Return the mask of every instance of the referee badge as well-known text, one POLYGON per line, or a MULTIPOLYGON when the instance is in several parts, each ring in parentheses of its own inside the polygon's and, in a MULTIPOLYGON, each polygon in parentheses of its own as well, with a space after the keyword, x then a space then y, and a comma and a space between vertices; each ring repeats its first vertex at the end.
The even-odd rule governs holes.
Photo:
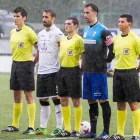
POLYGON ((72 56, 73 54, 73 50, 68 50, 68 56, 72 56))
POLYGON ((126 55, 130 54, 130 49, 128 48, 124 48, 124 52, 123 50, 124 55, 126 55))
POLYGON ((18 48, 24 48, 24 42, 18 42, 18 48))

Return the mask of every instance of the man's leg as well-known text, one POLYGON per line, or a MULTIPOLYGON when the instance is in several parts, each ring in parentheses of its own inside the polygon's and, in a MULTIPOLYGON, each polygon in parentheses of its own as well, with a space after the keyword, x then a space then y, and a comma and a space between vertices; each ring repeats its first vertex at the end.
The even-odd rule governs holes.
POLYGON ((117 103, 118 110, 117 113, 117 134, 122 135, 120 136, 124 136, 124 129, 127 116, 126 103, 124 102, 121 102, 117 103))
POLYGON ((117 108, 118 106, 117 115, 117 134, 113 135, 108 139, 110 140, 124 140, 124 129, 127 116, 126 103, 124 102, 117 102, 117 108))
POLYGON ((140 120, 140 111, 138 106, 138 102, 132 102, 134 103, 129 103, 132 113, 133 129, 134 128, 133 136, 139 136, 140 120))
POLYGON ((29 128, 35 129, 34 128, 35 116, 36 110, 36 106, 34 101, 34 97, 33 96, 32 91, 25 91, 25 93, 24 91, 27 103, 27 110, 29 118, 29 128))
POLYGON ((20 90, 14 90, 14 100, 13 115, 13 120, 12 125, 10 125, 5 129, 2 130, 2 132, 14 132, 19 131, 19 124, 20 116, 22 112, 22 91, 20 90))
POLYGON ((71 114, 71 109, 69 103, 69 97, 61 97, 61 99, 62 111, 64 122, 64 129, 69 132, 71 131, 71 126, 70 122, 71 114))
POLYGON ((14 100, 13 115, 13 119, 12 126, 17 127, 19 127, 19 122, 20 116, 22 112, 22 91, 20 90, 15 90, 14 93, 14 100))
POLYGON ((46 135, 47 133, 47 127, 46 129, 50 115, 50 106, 49 101, 46 97, 46 99, 39 99, 40 105, 41 105, 40 116, 40 127, 36 129, 36 130, 29 133, 31 135, 46 135))
POLYGON ((94 101, 88 100, 90 108, 89 110, 90 122, 91 126, 91 130, 90 131, 94 134, 96 134, 96 130, 98 117, 99 112, 98 105, 98 101, 94 101))
POLYGON ((74 108, 74 112, 75 124, 75 130, 79 132, 80 134, 80 125, 82 121, 82 106, 80 104, 80 98, 75 99, 77 98, 72 98, 72 100, 74 108))
POLYGON ((109 135, 110 119, 111 117, 111 109, 108 101, 103 101, 105 102, 100 102, 101 107, 102 107, 103 121, 104 128, 103 132, 104 132, 109 135))
POLYGON ((31 135, 46 135, 47 133, 47 129, 46 129, 50 115, 50 107, 49 100, 47 99, 41 99, 39 100, 40 102, 41 107, 40 114, 40 127, 36 129, 36 130, 29 133, 31 135))
POLYGON ((53 102, 55 106, 56 117, 56 121, 57 125, 56 128, 62 129, 63 125, 63 120, 62 113, 62 109, 60 101, 61 100, 56 98, 52 100, 54 101, 53 102))
POLYGON ((40 113, 40 128, 46 129, 50 115, 50 106, 49 101, 41 100, 40 101, 41 108, 40 113))
POLYGON ((89 132, 84 135, 80 135, 79 139, 80 138, 86 138, 84 139, 91 138, 95 138, 96 136, 96 131, 98 116, 99 111, 98 108, 98 101, 94 100, 88 100, 89 106, 90 107, 89 112, 90 122, 91 128, 90 132, 89 132))

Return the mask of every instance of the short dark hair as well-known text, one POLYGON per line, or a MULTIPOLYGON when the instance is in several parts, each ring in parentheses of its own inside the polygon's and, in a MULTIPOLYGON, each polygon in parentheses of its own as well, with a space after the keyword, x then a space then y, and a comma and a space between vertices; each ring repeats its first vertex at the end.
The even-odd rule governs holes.
POLYGON ((78 28, 79 25, 79 22, 77 18, 75 17, 70 17, 66 20, 72 20, 72 21, 75 26, 76 24, 78 28))
POLYGON ((132 15, 128 14, 123 14, 119 16, 121 17, 119 18, 127 18, 127 21, 133 23, 133 19, 132 15))
POLYGON ((92 10, 98 13, 99 13, 99 9, 96 5, 92 3, 89 3, 85 5, 85 8, 90 7, 92 8, 92 10))
POLYGON ((51 17, 56 17, 56 13, 53 11, 55 10, 49 9, 45 10, 44 11, 44 12, 49 13, 50 13, 51 17))
POLYGON ((14 13, 19 13, 20 12, 22 16, 23 17, 27 17, 27 12, 24 8, 20 6, 21 7, 18 7, 14 9, 14 13))

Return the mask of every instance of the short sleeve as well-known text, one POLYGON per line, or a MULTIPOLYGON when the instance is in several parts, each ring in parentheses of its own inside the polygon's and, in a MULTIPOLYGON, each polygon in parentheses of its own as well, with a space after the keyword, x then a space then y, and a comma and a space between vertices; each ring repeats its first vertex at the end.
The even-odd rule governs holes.
POLYGON ((30 39, 31 43, 34 44, 36 43, 38 39, 37 40, 37 35, 32 29, 29 31, 30 39))
POLYGON ((81 37, 80 39, 80 53, 81 53, 85 52, 84 41, 81 37))
POLYGON ((59 42, 60 42, 61 38, 65 37, 64 36, 64 35, 60 29, 56 34, 56 41, 59 42))
POLYGON ((135 45, 135 49, 138 56, 139 55, 140 57, 140 38, 138 37, 134 40, 136 41, 135 45))

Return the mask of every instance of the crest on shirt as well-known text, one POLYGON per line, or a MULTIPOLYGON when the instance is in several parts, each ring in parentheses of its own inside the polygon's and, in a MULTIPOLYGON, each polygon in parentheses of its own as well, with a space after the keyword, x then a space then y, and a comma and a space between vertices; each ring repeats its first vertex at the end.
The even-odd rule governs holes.
POLYGON ((94 37, 96 35, 96 31, 94 31, 93 34, 94 37))
POLYGON ((130 49, 128 48, 124 48, 124 52, 123 50, 124 55, 126 55, 130 54, 130 49))
POLYGON ((68 56, 72 56, 73 54, 73 50, 68 50, 68 56))
POLYGON ((18 42, 18 48, 24 48, 24 42, 18 42))
POLYGON ((87 34, 86 31, 83 35, 84 39, 85 38, 87 34))

